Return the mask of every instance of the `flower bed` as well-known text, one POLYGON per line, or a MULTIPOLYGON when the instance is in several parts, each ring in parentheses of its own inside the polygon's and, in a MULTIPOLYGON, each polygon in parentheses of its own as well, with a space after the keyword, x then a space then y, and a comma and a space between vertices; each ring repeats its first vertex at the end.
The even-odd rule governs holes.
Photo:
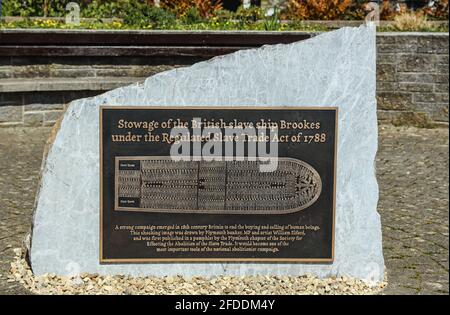
MULTIPOLYGON (((361 23, 367 14, 366 6, 368 1, 364 0, 287 0, 271 10, 256 7, 244 8, 240 7, 234 12, 223 9, 222 0, 161 0, 159 6, 148 0, 79 0, 81 22, 76 25, 66 24, 63 17, 67 14, 65 7, 69 0, 58 1, 38 0, 3 0, 3 14, 9 17, 0 21, 0 28, 64 28, 103 29, 211 30, 228 30, 325 31, 342 25, 344 20, 349 25, 361 23)), ((380 10, 380 17, 391 22, 382 22, 380 30, 397 31, 441 31, 448 32, 448 0, 436 0, 433 5, 413 11, 401 6, 395 6, 392 1, 383 1, 380 10)))

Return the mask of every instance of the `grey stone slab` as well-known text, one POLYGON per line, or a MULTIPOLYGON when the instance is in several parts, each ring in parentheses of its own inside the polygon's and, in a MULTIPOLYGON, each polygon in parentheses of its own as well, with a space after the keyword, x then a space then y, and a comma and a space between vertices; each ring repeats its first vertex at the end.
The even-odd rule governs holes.
POLYGON ((47 111, 58 110, 62 110, 64 106, 64 104, 26 104, 28 105, 24 106, 24 110, 25 112, 34 111, 47 111))
POLYGON ((384 262, 382 251, 380 218, 377 212, 378 187, 375 175, 374 160, 377 149, 375 29, 372 25, 358 28, 344 28, 297 43, 271 46, 241 51, 204 62, 158 74, 149 78, 143 83, 120 88, 92 98, 73 101, 67 111, 45 162, 35 212, 31 251, 32 268, 36 274, 51 273, 67 275, 83 272, 106 274, 151 275, 158 276, 180 274, 187 276, 242 275, 265 274, 294 275, 312 274, 320 277, 337 276, 349 276, 379 282, 384 276, 384 262), (333 264, 195 263, 99 265, 99 109, 99 105, 194 106, 339 106, 339 132, 337 166, 337 190, 335 260, 333 264))
POLYGON ((22 121, 22 114, 23 110, 21 106, 1 106, 0 109, 0 122, 15 122, 22 121))
POLYGON ((19 92, 60 91, 98 90, 103 91, 116 88, 128 84, 135 82, 137 78, 121 77, 115 77, 111 78, 107 77, 97 78, 85 77, 87 78, 42 78, 38 80, 24 79, 0 79, 0 92, 4 93, 19 92))
POLYGON ((40 112, 25 112, 23 116, 24 124, 27 126, 34 126, 34 127, 38 126, 42 126, 44 118, 44 113, 40 112))

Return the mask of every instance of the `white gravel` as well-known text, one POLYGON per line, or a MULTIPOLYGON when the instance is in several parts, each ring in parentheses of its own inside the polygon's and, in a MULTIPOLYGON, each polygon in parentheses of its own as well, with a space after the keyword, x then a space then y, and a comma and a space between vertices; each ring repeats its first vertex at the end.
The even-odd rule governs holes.
POLYGON ((19 248, 14 250, 16 254, 15 260, 11 264, 11 273, 8 277, 9 282, 17 281, 34 294, 55 294, 60 295, 67 294, 71 295, 76 294, 90 295, 105 294, 119 295, 128 294, 138 295, 143 294, 172 294, 189 295, 193 294, 206 295, 216 294, 271 295, 277 294, 284 295, 327 295, 380 294, 387 283, 383 282, 373 286, 362 281, 346 277, 321 279, 310 276, 293 277, 283 276, 253 276, 239 277, 223 276, 211 278, 198 277, 188 278, 179 276, 171 277, 148 277, 136 278, 124 276, 103 276, 88 274, 84 274, 74 277, 63 277, 50 274, 39 276, 34 276, 23 256, 22 250, 19 248))

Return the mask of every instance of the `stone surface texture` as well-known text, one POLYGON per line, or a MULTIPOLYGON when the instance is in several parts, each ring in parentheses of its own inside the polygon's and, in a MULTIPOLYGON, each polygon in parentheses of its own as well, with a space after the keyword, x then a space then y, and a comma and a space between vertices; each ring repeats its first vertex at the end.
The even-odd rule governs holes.
POLYGON ((378 282, 384 278, 384 262, 382 251, 380 218, 377 212, 378 188, 375 176, 374 160, 377 149, 375 29, 372 25, 358 28, 345 28, 324 34, 303 42, 286 45, 266 46, 262 48, 242 51, 183 68, 161 73, 147 79, 144 83, 117 89, 96 97, 72 102, 66 112, 60 128, 43 168, 43 175, 37 198, 32 237, 31 260, 33 270, 37 275, 48 273, 67 275, 83 272, 104 274, 149 275, 161 276, 181 274, 185 276, 246 275, 266 274, 289 275, 311 274, 318 277, 347 276, 378 282), (335 262, 331 264, 240 264, 236 263, 99 265, 99 109, 99 105, 209 106, 339 106, 339 126, 335 247, 335 262))
POLYGON ((448 123, 449 93, 449 50, 448 33, 386 33, 377 37, 377 92, 379 115, 379 119, 400 125, 408 124, 420 127, 426 127, 435 123, 448 123))

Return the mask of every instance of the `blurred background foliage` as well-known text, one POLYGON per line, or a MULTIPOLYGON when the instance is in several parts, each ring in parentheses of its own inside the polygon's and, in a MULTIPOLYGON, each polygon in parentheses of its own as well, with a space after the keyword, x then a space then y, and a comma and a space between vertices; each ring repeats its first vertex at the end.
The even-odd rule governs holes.
MULTIPOLYGON (((242 1, 236 5, 237 11, 229 11, 224 8, 230 6, 230 1, 222 0, 160 0, 157 6, 153 0, 76 0, 81 10, 80 14, 81 18, 89 18, 95 20, 88 23, 94 28, 103 24, 102 19, 118 19, 103 27, 108 28, 180 29, 296 29, 303 24, 302 21, 319 20, 363 20, 367 14, 367 0, 318 0, 250 1, 254 4, 268 3, 277 4, 276 9, 269 14, 267 10, 255 5, 245 10, 242 6, 242 1), (288 19, 289 23, 280 23, 288 19)), ((424 29, 431 27, 429 21, 436 20, 448 20, 449 0, 432 0, 398 1, 380 0, 380 15, 382 20, 390 20, 402 26, 398 30, 409 29, 424 29)), ((3 16, 38 17, 63 17, 68 13, 65 9, 70 0, 3 0, 3 16)), ((37 27, 51 27, 50 23, 60 28, 62 23, 57 22, 51 23, 44 20, 38 22, 22 21, 16 23, 18 27, 25 27, 29 25, 37 27)), ((321 28, 317 25, 314 29, 321 28)), ((5 27, 5 21, 1 25, 5 27)))

